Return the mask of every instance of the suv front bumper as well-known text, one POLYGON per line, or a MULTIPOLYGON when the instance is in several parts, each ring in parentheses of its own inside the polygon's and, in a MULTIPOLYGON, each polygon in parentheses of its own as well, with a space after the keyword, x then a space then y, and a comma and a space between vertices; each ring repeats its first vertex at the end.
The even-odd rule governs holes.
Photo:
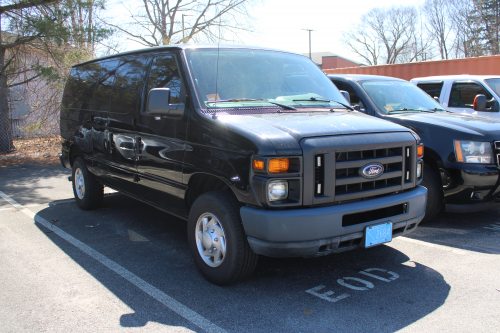
POLYGON ((456 162, 448 164, 444 170, 448 173, 450 181, 448 186, 443 188, 444 192, 444 200, 447 212, 458 213, 475 212, 492 209, 500 207, 500 169, 495 165, 469 164, 456 162))
POLYGON ((427 189, 419 185, 416 188, 400 193, 372 199, 323 207, 279 210, 268 210, 246 207, 242 207, 240 211, 243 224, 250 246, 255 253, 273 257, 314 257, 354 249, 363 246, 364 233, 365 227, 389 221, 393 223, 393 238, 413 231, 424 217, 427 197, 427 189), (343 217, 350 214, 363 213, 369 214, 373 211, 401 204, 406 204, 406 212, 398 215, 347 226, 342 226, 343 217))

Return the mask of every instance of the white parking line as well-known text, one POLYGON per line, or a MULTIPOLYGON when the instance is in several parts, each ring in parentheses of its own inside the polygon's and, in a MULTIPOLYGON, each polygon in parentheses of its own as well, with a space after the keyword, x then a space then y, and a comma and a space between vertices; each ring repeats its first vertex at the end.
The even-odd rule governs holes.
POLYGON ((173 311, 197 326, 208 332, 226 332, 224 329, 212 323, 207 319, 187 307, 148 283, 110 259, 60 229, 28 209, 21 205, 1 191, 0 192, 0 197, 7 201, 19 211, 25 214, 52 231, 56 234, 116 273, 121 276, 140 289, 173 311))
POLYGON ((434 248, 462 255, 464 255, 468 254, 468 251, 455 248, 442 245, 435 244, 422 241, 409 238, 402 236, 398 237, 397 237, 392 241, 396 240, 400 240, 416 244, 434 248))

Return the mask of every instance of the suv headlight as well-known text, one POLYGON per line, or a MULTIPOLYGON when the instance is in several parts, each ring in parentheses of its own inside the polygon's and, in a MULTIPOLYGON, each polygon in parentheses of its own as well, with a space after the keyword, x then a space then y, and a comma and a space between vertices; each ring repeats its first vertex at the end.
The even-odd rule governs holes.
POLYGON ((270 202, 273 201, 277 201, 287 199, 288 195, 288 181, 284 180, 274 180, 268 183, 268 197, 270 202))
POLYGON ((455 140, 454 144, 456 160, 459 162, 469 163, 488 164, 493 164, 493 156, 490 142, 463 141, 455 140))

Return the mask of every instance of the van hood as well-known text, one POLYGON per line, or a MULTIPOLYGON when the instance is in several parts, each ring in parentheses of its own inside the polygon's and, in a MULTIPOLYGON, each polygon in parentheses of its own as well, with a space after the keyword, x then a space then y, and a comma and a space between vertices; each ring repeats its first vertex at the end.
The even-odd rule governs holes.
POLYGON ((278 154, 301 154, 301 149, 299 143, 301 139, 309 137, 331 136, 338 135, 351 135, 365 133, 408 132, 408 129, 397 124, 366 115, 356 111, 352 112, 345 112, 341 111, 333 112, 326 111, 326 112, 302 113, 285 113, 263 114, 241 115, 224 115, 218 116, 218 119, 228 127, 243 128, 254 132, 270 141, 276 149, 278 154))
POLYGON ((439 131, 438 127, 445 128, 449 131, 455 131, 457 135, 465 135, 473 139, 473 137, 479 137, 484 141, 500 140, 500 120, 493 119, 447 112, 425 113, 410 113, 390 115, 384 118, 393 121, 397 123, 411 128, 414 127, 421 129, 415 132, 419 133, 424 128, 428 127, 428 130, 439 131))

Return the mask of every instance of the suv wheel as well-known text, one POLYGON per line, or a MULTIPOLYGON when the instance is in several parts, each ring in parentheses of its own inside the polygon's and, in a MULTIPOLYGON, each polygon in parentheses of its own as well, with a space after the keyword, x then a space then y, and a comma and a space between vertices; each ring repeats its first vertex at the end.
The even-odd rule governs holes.
POLYGON ((196 265, 204 277, 209 281, 218 285, 227 285, 241 281, 249 277, 255 269, 258 257, 251 249, 247 241, 243 228, 239 212, 239 204, 230 191, 215 191, 206 193, 198 197, 191 208, 188 221, 188 239, 190 250, 196 265))
POLYGON ((424 165, 424 170, 423 179, 421 185, 427 188, 427 199, 426 214, 423 222, 430 221, 436 217, 441 210, 443 205, 443 200, 444 196, 442 188, 441 180, 440 176, 437 171, 428 165, 424 165))
POLYGON ((84 210, 89 210, 101 207, 103 199, 103 193, 104 189, 103 185, 97 182, 92 174, 88 170, 85 165, 84 161, 82 157, 77 157, 73 163, 72 174, 72 180, 73 190, 77 205, 84 210))

